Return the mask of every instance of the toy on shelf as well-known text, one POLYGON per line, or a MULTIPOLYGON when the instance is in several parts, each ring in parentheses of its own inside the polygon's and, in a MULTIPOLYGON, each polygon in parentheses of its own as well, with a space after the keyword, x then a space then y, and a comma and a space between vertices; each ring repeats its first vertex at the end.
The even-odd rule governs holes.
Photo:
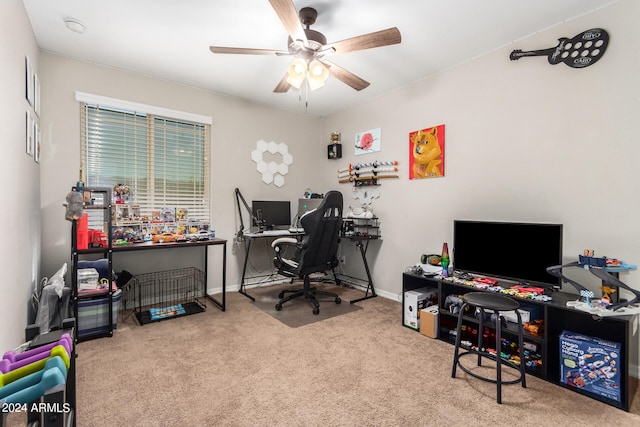
POLYGON ((523 329, 529 333, 531 335, 541 337, 539 336, 543 336, 544 332, 544 320, 540 319, 536 319, 536 320, 529 322, 525 322, 523 326, 523 329))
POLYGON ((576 301, 570 301, 566 304, 578 310, 584 311, 596 316, 603 317, 630 315, 640 313, 640 291, 628 286, 617 277, 618 273, 637 269, 637 265, 631 265, 617 259, 610 259, 606 257, 594 258, 594 250, 585 249, 584 254, 579 256, 579 261, 561 265, 547 267, 547 273, 560 278, 565 283, 569 283, 579 291, 581 298, 576 301), (581 284, 563 275, 563 268, 576 267, 586 269, 602 281, 603 297, 599 300, 591 300, 595 296, 593 292, 581 284), (621 287, 635 296, 631 300, 611 303, 610 295, 621 287))
POLYGON ((607 300, 609 304, 610 304, 612 300, 611 297, 612 293, 616 293, 616 289, 615 288, 604 285, 599 287, 602 292, 602 300, 607 300))
POLYGON ((115 184, 113 188, 113 193, 115 200, 115 204, 124 204, 129 199, 130 193, 130 187, 125 184, 115 184))
POLYGON ((580 296, 584 298, 584 302, 588 307, 592 307, 591 300, 591 299, 595 297, 595 296, 594 292, 586 289, 582 289, 584 290, 580 290, 580 296))
POLYGON ((342 158, 342 154, 341 135, 339 132, 333 132, 330 136, 330 141, 328 147, 327 153, 328 159, 338 159, 342 158))
POLYGON ((350 205, 348 209, 346 214, 346 218, 369 219, 375 218, 373 212, 369 206, 355 207, 350 205))
POLYGON ((594 257, 594 250, 590 249, 584 249, 583 255, 579 255, 579 263, 584 267, 611 268, 618 267, 622 269, 617 271, 634 270, 637 268, 635 265, 630 265, 620 260, 615 258, 601 257, 594 257))

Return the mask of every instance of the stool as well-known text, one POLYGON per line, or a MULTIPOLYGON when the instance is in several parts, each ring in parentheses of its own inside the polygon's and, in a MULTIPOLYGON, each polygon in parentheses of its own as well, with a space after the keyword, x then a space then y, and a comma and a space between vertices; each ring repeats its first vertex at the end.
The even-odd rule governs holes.
POLYGON ((502 404, 501 393, 502 385, 522 383, 522 387, 526 389, 524 351, 523 344, 523 328, 521 316, 518 310, 520 304, 513 299, 503 295, 487 292, 470 292, 462 296, 463 304, 459 312, 458 317, 452 374, 453 379, 456 375, 456 370, 458 366, 465 372, 472 376, 481 380, 497 384, 497 403, 502 404), (499 315, 503 311, 516 311, 520 356, 520 367, 501 357, 501 320, 505 319, 499 315), (477 349, 471 349, 460 353, 463 317, 467 305, 475 306, 479 311, 479 323, 477 349), (482 356, 496 361, 496 379, 488 378, 471 371, 458 362, 460 357, 469 354, 478 356, 477 366, 481 366, 482 356), (496 313, 495 321, 496 337, 495 347, 496 355, 483 350, 483 337, 485 310, 490 310, 496 313), (502 381, 501 368, 503 364, 508 367, 520 370, 518 378, 508 381, 502 381))

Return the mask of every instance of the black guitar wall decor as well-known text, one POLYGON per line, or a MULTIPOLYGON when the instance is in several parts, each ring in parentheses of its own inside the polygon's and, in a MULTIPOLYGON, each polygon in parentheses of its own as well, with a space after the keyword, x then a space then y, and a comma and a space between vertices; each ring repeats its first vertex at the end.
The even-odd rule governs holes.
POLYGON ((609 39, 609 34, 603 29, 595 28, 583 32, 570 39, 566 38, 560 38, 556 47, 540 50, 529 51, 515 50, 510 53, 510 60, 516 60, 528 56, 547 56, 550 64, 555 65, 561 62, 573 68, 584 68, 594 64, 602 57, 608 45, 609 39))

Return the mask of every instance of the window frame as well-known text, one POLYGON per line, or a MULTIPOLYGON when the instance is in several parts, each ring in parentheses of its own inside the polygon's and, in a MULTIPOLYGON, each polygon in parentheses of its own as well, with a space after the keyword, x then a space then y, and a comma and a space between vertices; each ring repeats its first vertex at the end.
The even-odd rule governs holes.
MULTIPOLYGON (((87 156, 87 108, 113 112, 138 117, 144 117, 146 137, 143 135, 145 153, 147 166, 145 195, 147 200, 135 202, 135 190, 132 204, 141 204, 141 214, 151 218, 154 209, 159 210, 164 207, 181 208, 193 208, 189 215, 190 219, 195 215, 197 220, 210 224, 211 218, 211 136, 211 118, 203 116, 109 98, 84 93, 76 91, 76 100, 79 101, 81 117, 80 158, 85 167, 83 171, 83 179, 90 187, 92 183, 87 180, 89 166, 84 162, 87 156), (154 153, 158 140, 155 134, 160 133, 170 138, 163 140, 164 150, 168 150, 174 141, 181 141, 181 129, 188 134, 193 132, 195 150, 201 153, 194 159, 198 161, 202 160, 201 168, 197 173, 203 178, 192 181, 194 188, 192 200, 187 203, 169 203, 165 197, 156 196, 159 190, 154 183, 155 166, 154 153), (198 203, 199 197, 203 197, 202 204, 198 203)), ((173 167, 162 167, 165 179, 172 171, 173 167)), ((173 195, 188 194, 188 192, 182 192, 178 189, 173 195)), ((131 121, 131 127, 142 126, 131 121)), ((181 180, 176 180, 176 184, 182 184, 181 180)), ((140 146, 140 139, 134 143, 140 146)), ((194 166, 200 168, 200 162, 194 166)), ((192 147, 184 146, 185 150, 192 147)), ((179 167, 177 162, 174 166, 179 167)))

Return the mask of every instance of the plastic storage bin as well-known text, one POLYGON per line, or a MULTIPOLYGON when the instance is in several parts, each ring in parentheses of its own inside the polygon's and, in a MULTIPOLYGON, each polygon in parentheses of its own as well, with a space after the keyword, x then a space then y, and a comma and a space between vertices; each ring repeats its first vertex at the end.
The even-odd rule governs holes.
MULTIPOLYGON (((80 299, 78 303, 78 337, 81 338, 102 332, 106 332, 109 328, 108 319, 108 295, 80 299)), ((113 328, 117 330, 117 319, 121 301, 122 291, 118 290, 113 293, 113 303, 112 320, 113 328)))

